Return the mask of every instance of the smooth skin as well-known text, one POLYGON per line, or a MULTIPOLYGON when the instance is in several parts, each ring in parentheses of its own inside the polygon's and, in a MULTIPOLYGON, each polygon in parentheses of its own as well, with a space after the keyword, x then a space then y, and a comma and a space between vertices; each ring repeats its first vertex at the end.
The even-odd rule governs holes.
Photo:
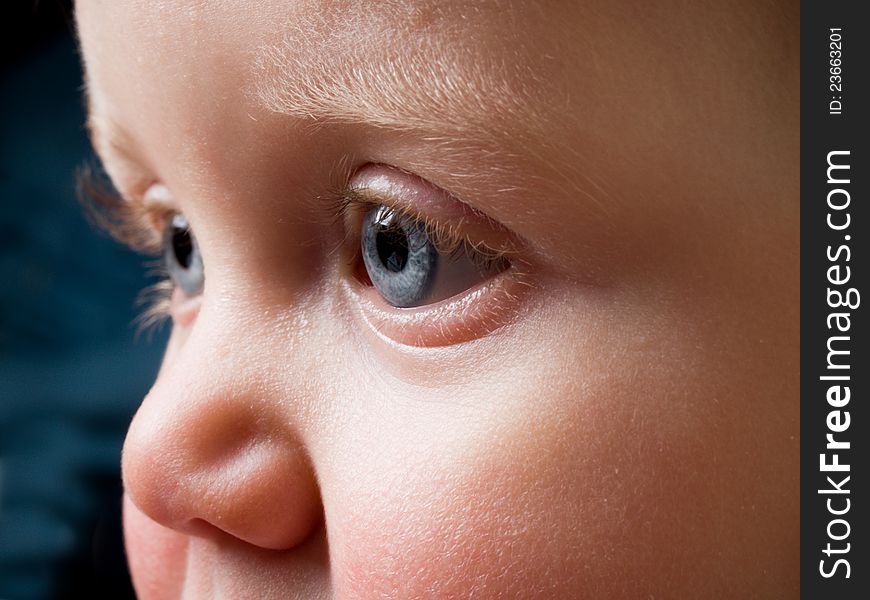
POLYGON ((203 254, 206 287, 200 297, 172 299, 173 333, 159 377, 131 424, 123 454, 127 550, 140 598, 798 598, 799 589, 799 175, 799 13, 793 2, 459 2, 78 0, 76 7, 95 144, 115 185, 130 202, 145 201, 150 185, 161 184, 161 201, 187 216, 203 254), (512 268, 464 296, 419 309, 391 309, 347 267, 346 226, 323 198, 368 167, 382 168, 401 205, 420 201, 402 189, 438 189, 454 200, 416 208, 443 222, 468 206, 492 220, 464 233, 517 240, 512 268))

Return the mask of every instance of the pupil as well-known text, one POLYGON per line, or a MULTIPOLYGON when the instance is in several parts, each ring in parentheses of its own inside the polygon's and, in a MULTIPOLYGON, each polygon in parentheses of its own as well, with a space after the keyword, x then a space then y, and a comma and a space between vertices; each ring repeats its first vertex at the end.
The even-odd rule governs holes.
POLYGON ((176 260, 181 267, 185 269, 190 267, 193 250, 192 240, 186 229, 176 229, 173 234, 172 239, 172 244, 173 250, 176 260))
POLYGON ((409 253, 407 236, 401 229, 391 228, 384 228, 379 231, 376 237, 376 246, 379 258, 389 272, 400 272, 405 267, 409 253))

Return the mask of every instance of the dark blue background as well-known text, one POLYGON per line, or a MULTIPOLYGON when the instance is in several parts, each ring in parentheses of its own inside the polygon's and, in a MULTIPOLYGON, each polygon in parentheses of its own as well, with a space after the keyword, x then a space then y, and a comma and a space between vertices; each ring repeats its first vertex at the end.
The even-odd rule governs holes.
POLYGON ((132 595, 121 545, 119 455, 126 426, 156 373, 166 333, 135 339, 135 298, 146 282, 142 260, 93 230, 83 216, 74 194, 74 172, 91 154, 85 131, 80 70, 67 2, 5 1, 0 13, 3 41, 2 71, 0 75, 0 599, 49 598, 126 598, 132 595))

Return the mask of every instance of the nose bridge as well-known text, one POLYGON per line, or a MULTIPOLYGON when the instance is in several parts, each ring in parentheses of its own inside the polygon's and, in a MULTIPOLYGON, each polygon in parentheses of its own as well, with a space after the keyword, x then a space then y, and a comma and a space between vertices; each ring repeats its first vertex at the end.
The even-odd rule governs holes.
POLYGON ((167 358, 157 382, 143 402, 130 427, 123 451, 123 473, 126 492, 141 511, 162 525, 193 535, 209 535, 220 531, 260 547, 283 550, 302 542, 322 519, 321 502, 313 468, 303 441, 300 419, 301 389, 287 391, 278 380, 271 380, 262 363, 265 350, 249 339, 241 338, 237 327, 218 327, 206 319, 222 320, 220 316, 201 314, 189 338, 167 358))

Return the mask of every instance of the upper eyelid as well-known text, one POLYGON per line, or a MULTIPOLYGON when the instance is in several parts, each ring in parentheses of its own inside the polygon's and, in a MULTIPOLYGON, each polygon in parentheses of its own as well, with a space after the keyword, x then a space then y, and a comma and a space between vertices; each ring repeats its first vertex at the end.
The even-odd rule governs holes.
POLYGON ((407 204, 422 214, 434 217, 439 216, 445 220, 465 222, 472 225, 483 225, 489 228, 497 227, 504 228, 488 216, 466 203, 461 201, 444 189, 412 173, 399 168, 375 163, 370 163, 358 169, 348 184, 355 193, 383 198, 388 202, 394 198, 400 204, 407 204))
MULTIPOLYGON (((432 194, 421 198, 421 194, 411 192, 412 198, 402 198, 403 193, 393 193, 365 186, 353 185, 349 183, 338 193, 338 202, 347 211, 355 206, 371 206, 382 205, 387 206, 403 216, 412 218, 438 233, 442 237, 464 242, 473 247, 503 255, 516 254, 525 250, 528 246, 522 238, 501 224, 442 190, 438 189, 432 194), (438 196, 430 201, 433 196, 438 196)), ((403 191, 410 188, 397 184, 396 189, 403 191)), ((417 177, 412 174, 401 172, 400 176, 417 177)), ((422 183, 427 186, 436 187, 426 181, 422 183)))
POLYGON ((137 197, 137 201, 143 206, 143 210, 154 215, 158 215, 162 218, 155 224, 159 230, 161 228, 168 214, 181 212, 177 207, 176 201, 170 190, 166 185, 159 182, 153 182, 137 197))

